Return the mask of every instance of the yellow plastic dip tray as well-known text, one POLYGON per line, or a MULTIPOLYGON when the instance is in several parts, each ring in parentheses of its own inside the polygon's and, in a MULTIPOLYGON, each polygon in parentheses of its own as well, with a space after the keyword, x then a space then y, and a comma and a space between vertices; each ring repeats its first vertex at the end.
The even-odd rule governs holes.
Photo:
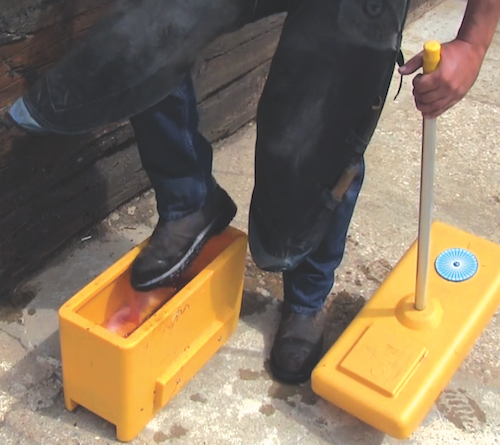
POLYGON ((247 236, 242 232, 230 227, 221 234, 211 239, 189 269, 192 279, 149 318, 126 338, 109 331, 102 325, 123 305, 123 295, 131 290, 129 282, 131 264, 140 251, 143 245, 133 249, 64 304, 59 310, 64 396, 67 409, 73 410, 80 405, 115 425, 118 439, 125 442, 133 440, 153 418, 209 360, 228 339, 237 327, 241 307, 247 248, 247 236))

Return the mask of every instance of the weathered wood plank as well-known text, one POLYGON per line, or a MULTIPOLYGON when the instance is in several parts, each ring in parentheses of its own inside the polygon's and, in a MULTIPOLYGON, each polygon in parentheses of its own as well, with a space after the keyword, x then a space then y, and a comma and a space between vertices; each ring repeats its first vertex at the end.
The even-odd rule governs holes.
POLYGON ((230 35, 217 41, 201 55, 200 60, 193 70, 193 76, 200 101, 204 99, 218 91, 271 58, 274 54, 281 32, 282 20, 275 19, 265 21, 257 26, 247 28, 253 32, 245 32, 246 40, 237 44, 233 41, 231 45, 230 35), (218 51, 214 55, 214 50, 218 51))
POLYGON ((221 139, 230 135, 250 121, 255 117, 259 98, 267 76, 271 62, 267 61, 253 70, 238 81, 233 83, 215 95, 204 101, 199 106, 201 118, 201 130, 204 135, 212 141, 221 139))
POLYGON ((67 137, 59 136, 44 137, 28 136, 20 132, 15 131, 16 136, 12 137, 13 132, 0 131, 0 197, 0 218, 14 209, 44 195, 47 190, 56 184, 86 168, 108 152, 116 149, 133 138, 133 132, 129 125, 117 126, 113 132, 102 131, 85 137, 67 137))
MULTIPOLYGON (((0 112, 9 106, 36 78, 42 74, 56 61, 63 57, 75 42, 82 37, 95 20, 105 12, 106 8, 102 7, 83 13, 67 22, 58 22, 38 32, 12 44, 0 46, 0 112)), ((203 78, 200 88, 200 99, 204 97, 214 90, 233 79, 232 73, 240 71, 246 58, 238 58, 237 54, 242 53, 256 61, 248 60, 246 67, 246 72, 261 62, 263 57, 272 57, 273 45, 279 33, 284 16, 280 15, 261 20, 257 23, 248 25, 239 31, 222 37, 213 42, 200 56, 193 72, 197 74, 197 78, 203 78), (235 52, 235 61, 222 68, 221 72, 226 74, 219 79, 212 73, 220 68, 222 62, 227 61, 224 56, 233 51, 235 52), (248 44, 253 44, 254 52, 248 52, 248 44)))
POLYGON ((74 16, 108 6, 116 0, 9 0, 0 0, 0 33, 9 34, 22 38, 28 35, 33 34, 42 29, 61 22, 69 22, 74 16))
MULTIPOLYGON (((28 34, 19 35, 13 43, 2 45, 0 39, 0 59, 2 63, 3 71, 0 71, 0 111, 14 101, 34 80, 38 76, 42 74, 56 61, 63 57, 70 49, 85 33, 108 9, 106 2, 101 1, 102 4, 92 9, 86 10, 79 8, 77 14, 64 18, 65 14, 61 14, 57 20, 47 26, 28 34)), ((69 4, 74 3, 68 0, 69 4)))
POLYGON ((80 230, 98 220, 129 198, 137 194, 150 185, 145 173, 141 168, 137 150, 133 144, 123 150, 101 159, 89 166, 78 175, 58 184, 49 191, 44 199, 36 200, 12 212, 0 222, 2 232, 10 234, 0 240, 0 250, 2 254, 0 261, 0 281, 3 290, 20 280, 37 264, 80 230))

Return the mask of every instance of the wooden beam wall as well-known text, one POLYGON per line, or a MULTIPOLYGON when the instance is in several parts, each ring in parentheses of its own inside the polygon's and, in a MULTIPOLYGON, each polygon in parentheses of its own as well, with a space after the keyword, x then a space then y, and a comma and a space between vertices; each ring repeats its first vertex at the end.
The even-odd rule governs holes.
MULTIPOLYGON (((51 136, 47 137, 28 136, 17 130, 0 127, 0 234, 0 295, 9 297, 14 286, 75 234, 104 217, 118 206, 150 187, 150 183, 141 167, 131 127, 128 122, 123 122, 82 137, 51 136)), ((217 40, 201 54, 193 72, 199 103, 202 133, 213 142, 231 134, 254 118, 257 104, 279 37, 284 15, 265 19, 217 40)), ((0 0, 0 112, 4 111, 34 80, 67 52, 73 42, 81 37, 94 21, 106 11, 111 2, 103 0, 62 1, 0 0)))

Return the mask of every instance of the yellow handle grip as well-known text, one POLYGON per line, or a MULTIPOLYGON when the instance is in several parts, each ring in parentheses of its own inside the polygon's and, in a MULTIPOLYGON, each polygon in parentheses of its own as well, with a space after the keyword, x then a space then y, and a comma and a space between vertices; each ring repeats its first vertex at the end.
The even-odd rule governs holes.
POLYGON ((436 41, 429 41, 424 44, 423 63, 423 70, 425 74, 431 73, 436 70, 439 64, 441 56, 441 44, 436 41))

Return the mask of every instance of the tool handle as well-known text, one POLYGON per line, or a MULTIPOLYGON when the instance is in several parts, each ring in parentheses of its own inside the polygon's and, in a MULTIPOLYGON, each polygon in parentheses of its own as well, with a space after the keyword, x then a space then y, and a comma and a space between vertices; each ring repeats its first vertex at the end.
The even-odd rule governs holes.
MULTIPOLYGON (((425 309, 426 305, 428 273, 429 267, 430 245, 430 235, 432 219, 433 191, 433 183, 435 156, 436 134, 436 119, 427 119, 423 118, 423 125, 422 153, 421 172, 420 199, 419 219, 417 265, 415 309, 420 311, 425 309)), ((441 55, 441 45, 435 41, 429 41, 424 45, 423 62, 423 70, 426 75, 436 70, 439 63, 441 55)))
POLYGON ((423 63, 423 70, 425 74, 429 74, 436 70, 439 64, 441 57, 441 44, 436 41, 429 41, 424 44, 423 63))

